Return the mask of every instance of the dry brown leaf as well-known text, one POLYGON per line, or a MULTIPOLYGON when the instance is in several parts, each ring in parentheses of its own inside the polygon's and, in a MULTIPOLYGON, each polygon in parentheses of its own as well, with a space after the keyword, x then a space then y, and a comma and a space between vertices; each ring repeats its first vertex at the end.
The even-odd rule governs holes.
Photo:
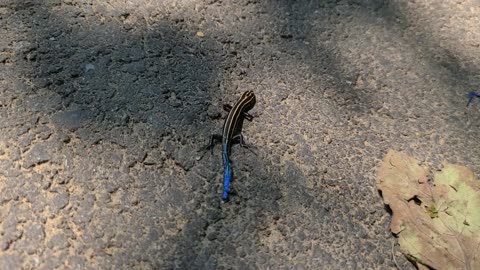
POLYGON ((419 266, 426 266, 436 269, 480 269, 480 182, 475 179, 473 172, 464 166, 445 164, 443 170, 435 173, 432 182, 428 178, 428 169, 420 166, 418 161, 403 153, 390 150, 382 163, 378 172, 377 187, 381 191, 385 203, 391 208, 393 215, 390 227, 391 231, 398 236, 401 251, 419 266))

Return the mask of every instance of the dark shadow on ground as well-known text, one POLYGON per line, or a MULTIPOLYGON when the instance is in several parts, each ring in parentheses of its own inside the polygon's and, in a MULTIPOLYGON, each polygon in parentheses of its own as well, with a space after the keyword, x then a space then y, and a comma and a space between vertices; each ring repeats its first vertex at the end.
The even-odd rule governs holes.
POLYGON ((235 174, 229 201, 225 203, 221 203, 221 171, 219 146, 213 155, 206 155, 201 162, 209 164, 205 167, 218 167, 216 171, 208 173, 201 167, 196 167, 187 174, 187 181, 193 184, 192 193, 195 189, 194 199, 198 204, 195 210, 190 213, 186 223, 178 234, 171 237, 168 241, 175 244, 175 249, 170 249, 167 245, 159 254, 165 254, 164 264, 158 266, 163 269, 216 269, 227 266, 255 268, 252 257, 261 256, 265 261, 269 258, 262 249, 263 244, 259 238, 272 221, 272 216, 279 211, 278 199, 283 197, 277 183, 282 180, 269 173, 264 159, 259 156, 252 155, 251 152, 235 146, 232 153, 233 167, 235 174), (250 174, 255 170, 255 175, 250 174))
MULTIPOLYGON (((49 194, 60 194, 66 203, 52 213, 62 221, 53 228, 60 231, 57 237, 70 241, 76 255, 68 256, 69 250, 62 247, 54 256, 55 248, 39 252, 55 264, 78 262, 80 268, 86 265, 96 268, 140 267, 144 264, 157 265, 166 259, 159 250, 174 248, 177 244, 182 251, 184 243, 196 245, 197 239, 187 238, 164 242, 176 222, 206 219, 193 213, 205 203, 203 194, 196 190, 186 193, 186 185, 196 185, 201 179, 191 179, 191 184, 179 181, 195 166, 195 152, 207 139, 211 129, 205 122, 217 117, 218 110, 209 108, 220 84, 217 74, 222 67, 222 50, 220 42, 196 35, 194 31, 182 28, 182 23, 174 24, 175 18, 165 18, 150 22, 142 21, 141 13, 130 10, 107 10, 108 4, 89 5, 72 5, 54 1, 26 2, 7 4, 13 13, 7 20, 9 29, 19 35, 15 50, 5 62, 11 70, 8 74, 18 79, 29 90, 16 96, 16 105, 26 117, 36 119, 27 125, 25 134, 18 134, 18 151, 27 156, 24 169, 34 169, 53 180, 46 189, 49 194), (82 255, 86 248, 94 259, 90 263, 82 255)), ((28 198, 39 205, 33 214, 32 220, 43 219, 43 207, 48 203, 41 192, 28 198)), ((21 190, 39 187, 19 186, 11 191, 23 194, 21 190)), ((52 235, 46 234, 46 241, 52 241, 52 235)), ((13 133, 18 126, 14 124, 10 126, 13 133)))
POLYGON ((140 18, 130 23, 124 22, 129 15, 128 11, 115 11, 119 14, 103 14, 113 16, 105 22, 101 20, 101 11, 98 6, 75 6, 60 9, 61 5, 36 5, 30 6, 17 6, 10 26, 14 28, 15 24, 28 23, 25 28, 31 29, 26 38, 30 38, 28 47, 14 60, 25 65, 14 65, 16 71, 29 77, 33 84, 37 93, 47 90, 53 93, 51 102, 39 102, 44 112, 43 117, 52 119, 52 123, 59 127, 76 130, 80 133, 86 133, 82 139, 93 141, 100 139, 116 143, 124 147, 128 147, 126 142, 118 141, 118 135, 134 130, 136 124, 145 124, 152 129, 150 141, 160 140, 166 135, 170 135, 174 132, 183 138, 192 138, 201 128, 199 122, 203 122, 207 118, 206 111, 214 93, 211 89, 218 85, 217 73, 219 48, 217 43, 206 38, 202 39, 196 36, 194 32, 180 29, 167 20, 160 20, 148 25, 140 18), (77 14, 87 8, 94 9, 92 14, 77 14), (56 112, 56 108, 67 113, 56 112), (73 110, 77 114, 68 114, 73 110))
MULTIPOLYGON (((16 143, 20 153, 27 156, 27 161, 22 161, 23 169, 36 171, 40 181, 13 186, 11 192, 36 205, 31 214, 33 223, 44 219, 47 214, 52 221, 42 227, 47 247, 40 243, 35 247, 46 268, 66 264, 80 267, 107 268, 141 267, 190 269, 216 265, 210 258, 214 254, 228 265, 234 254, 244 257, 263 245, 256 235, 251 243, 252 234, 261 234, 279 207, 276 201, 282 196, 276 182, 280 177, 270 175, 264 160, 235 149, 233 155, 236 180, 232 183, 239 191, 228 204, 220 204, 220 155, 208 156, 197 162, 195 152, 208 138, 221 109, 212 107, 223 79, 218 74, 231 67, 236 58, 224 51, 218 41, 196 35, 194 30, 185 29, 181 18, 164 18, 153 21, 142 21, 141 13, 130 10, 108 10, 108 5, 70 4, 53 1, 27 2, 8 5, 13 13, 8 19, 8 28, 15 33, 20 32, 16 49, 5 62, 11 69, 3 78, 14 77, 29 90, 16 96, 16 105, 25 117, 35 119, 28 124, 16 143), (234 236, 242 247, 233 247, 229 240, 234 236), (55 238, 71 243, 67 247, 55 238), (57 198, 48 203, 49 195, 57 198), (248 172, 259 172, 252 178, 248 172)), ((11 125, 11 133, 19 127, 11 125)), ((22 248, 12 244, 12 250, 22 248)), ((263 259, 269 258, 264 251, 263 259)))

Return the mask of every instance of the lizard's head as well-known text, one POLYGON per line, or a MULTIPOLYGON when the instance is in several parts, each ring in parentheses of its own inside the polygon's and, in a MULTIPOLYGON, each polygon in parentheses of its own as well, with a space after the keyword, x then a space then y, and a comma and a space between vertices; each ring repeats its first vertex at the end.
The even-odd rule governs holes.
POLYGON ((252 109, 251 108, 255 105, 256 101, 256 98, 254 92, 250 90, 247 91, 242 94, 242 95, 241 99, 245 101, 246 103, 246 108, 252 109))

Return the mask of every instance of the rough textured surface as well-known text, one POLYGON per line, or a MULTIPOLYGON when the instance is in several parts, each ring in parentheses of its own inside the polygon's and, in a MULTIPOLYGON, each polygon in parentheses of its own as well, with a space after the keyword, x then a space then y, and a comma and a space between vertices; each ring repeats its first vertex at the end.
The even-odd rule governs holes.
MULTIPOLYGON (((476 101, 466 108, 466 93, 479 86, 480 53, 479 2, 474 0, 456 1, 424 1, 344 0, 340 1, 176 0, 160 1, 26 0, 0 0, 0 221, 0 269, 239 269, 393 269, 392 244, 395 240, 387 229, 390 219, 375 188, 375 169, 389 148, 406 151, 429 165, 438 166, 443 159, 464 165, 480 173, 480 104, 476 101), (222 103, 230 103, 246 89, 256 91, 255 119, 243 127, 247 140, 258 148, 258 156, 236 146, 232 154, 236 193, 228 204, 220 204, 221 171, 219 147, 199 161, 196 152, 214 130, 221 130, 222 103)), ((401 269, 412 269, 412 265, 395 250, 394 254, 401 269)))

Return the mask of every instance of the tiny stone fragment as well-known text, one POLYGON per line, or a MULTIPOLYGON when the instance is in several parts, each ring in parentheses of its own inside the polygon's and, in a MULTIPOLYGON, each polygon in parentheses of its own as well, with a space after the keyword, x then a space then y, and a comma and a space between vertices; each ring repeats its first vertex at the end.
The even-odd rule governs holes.
POLYGON ((69 193, 65 191, 62 192, 57 194, 56 194, 52 200, 50 204, 50 205, 52 208, 52 210, 56 212, 62 209, 68 204, 69 200, 69 193))

